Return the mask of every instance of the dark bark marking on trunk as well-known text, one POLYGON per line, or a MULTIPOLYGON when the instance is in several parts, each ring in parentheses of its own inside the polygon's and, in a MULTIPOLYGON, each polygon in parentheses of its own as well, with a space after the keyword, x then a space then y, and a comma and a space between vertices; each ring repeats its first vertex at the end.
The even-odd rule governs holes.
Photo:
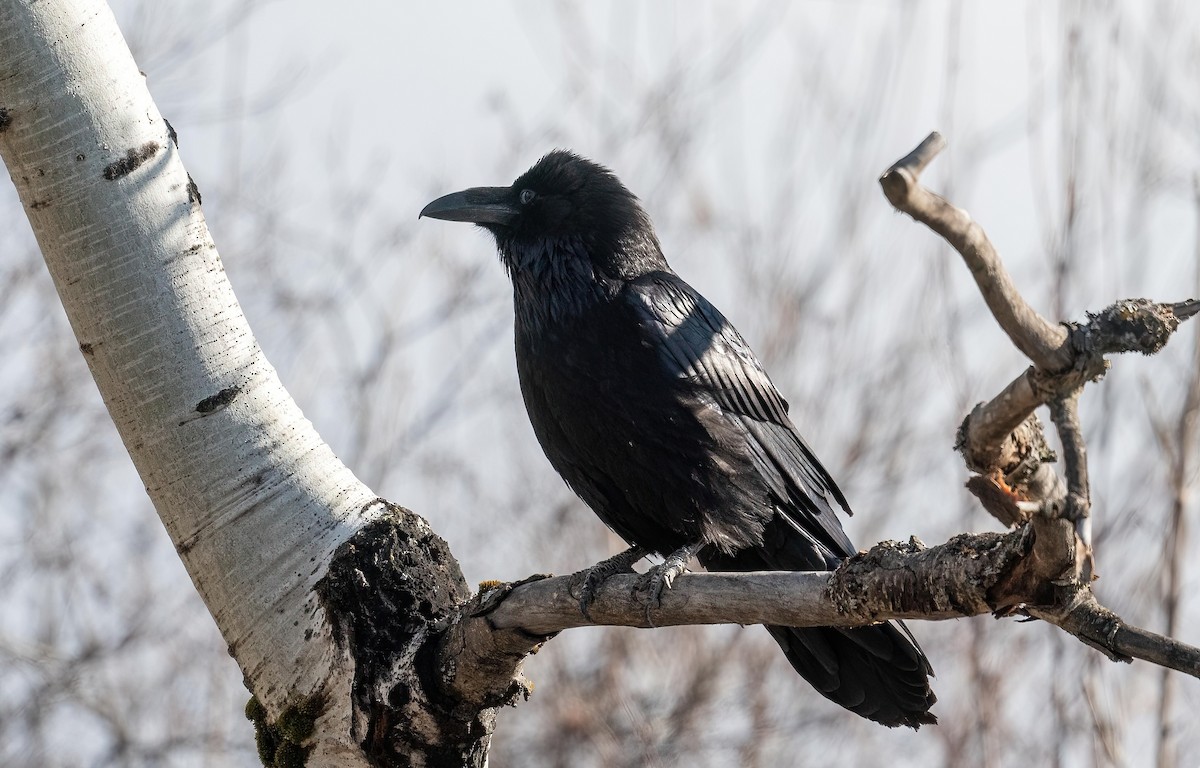
POLYGON ((416 513, 380 500, 391 513, 363 527, 335 553, 326 576, 316 585, 317 593, 334 629, 334 640, 349 652, 354 664, 352 699, 355 712, 355 736, 373 764, 381 766, 483 766, 496 720, 494 709, 462 706, 443 690, 438 648, 445 625, 472 594, 448 546, 416 513))
POLYGON ((121 178, 131 173, 156 154, 160 148, 156 142, 150 141, 137 148, 130 148, 123 157, 105 167, 102 174, 105 179, 111 181, 121 178))

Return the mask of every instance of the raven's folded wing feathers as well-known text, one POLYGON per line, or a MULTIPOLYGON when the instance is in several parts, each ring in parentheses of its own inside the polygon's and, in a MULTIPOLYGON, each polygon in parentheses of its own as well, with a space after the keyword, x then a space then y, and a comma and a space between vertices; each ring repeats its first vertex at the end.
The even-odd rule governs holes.
POLYGON ((796 430, 788 415, 788 406, 741 335, 712 304, 672 272, 658 271, 643 276, 627 284, 626 296, 636 307, 643 331, 655 337, 652 341, 676 376, 687 381, 699 396, 706 398, 742 427, 755 466, 780 496, 780 513, 796 515, 790 522, 821 543, 839 560, 856 552, 835 516, 834 503, 849 514, 849 507, 841 491, 796 430))

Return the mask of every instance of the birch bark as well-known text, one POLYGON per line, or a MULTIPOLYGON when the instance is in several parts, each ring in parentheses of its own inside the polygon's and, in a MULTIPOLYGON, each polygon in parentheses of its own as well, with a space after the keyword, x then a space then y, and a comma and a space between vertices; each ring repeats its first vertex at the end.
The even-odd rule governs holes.
POLYGON ((322 755, 343 758, 359 751, 350 736, 350 713, 348 691, 348 657, 337 645, 313 589, 338 545, 385 510, 321 440, 284 388, 250 332, 207 229, 198 192, 183 165, 173 132, 156 108, 107 5, 93 0, 0 1, 0 148, 91 373, 169 535, 256 696, 271 717, 318 691, 345 704, 327 707, 318 728, 322 755))

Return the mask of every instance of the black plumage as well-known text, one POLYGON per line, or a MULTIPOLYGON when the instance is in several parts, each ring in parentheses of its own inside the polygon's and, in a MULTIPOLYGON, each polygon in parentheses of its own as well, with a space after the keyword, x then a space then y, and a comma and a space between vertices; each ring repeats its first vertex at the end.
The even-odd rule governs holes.
MULTIPOLYGON (((477 223, 492 232, 514 288, 516 358, 523 396, 535 434, 551 464, 597 515, 632 546, 661 553, 677 570, 693 552, 710 571, 830 570, 855 551, 835 515, 835 507, 849 510, 844 496, 790 421, 787 405, 742 337, 721 313, 668 267, 650 220, 634 195, 607 169, 567 151, 551 152, 508 187, 476 188, 438 198, 422 211, 423 216, 477 223)), ((861 715, 889 726, 936 723, 929 709, 936 699, 927 682, 932 668, 901 623, 856 629, 767 627, 795 669, 828 698, 861 715)))

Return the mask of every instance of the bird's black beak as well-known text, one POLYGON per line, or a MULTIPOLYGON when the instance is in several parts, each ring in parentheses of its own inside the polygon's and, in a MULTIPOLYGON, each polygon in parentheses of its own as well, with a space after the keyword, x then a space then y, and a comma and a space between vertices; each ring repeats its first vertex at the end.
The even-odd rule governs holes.
POLYGON ((442 196, 424 207, 418 216, 454 221, 470 222, 482 225, 491 225, 510 226, 520 214, 513 198, 513 191, 511 187, 476 187, 442 196))

